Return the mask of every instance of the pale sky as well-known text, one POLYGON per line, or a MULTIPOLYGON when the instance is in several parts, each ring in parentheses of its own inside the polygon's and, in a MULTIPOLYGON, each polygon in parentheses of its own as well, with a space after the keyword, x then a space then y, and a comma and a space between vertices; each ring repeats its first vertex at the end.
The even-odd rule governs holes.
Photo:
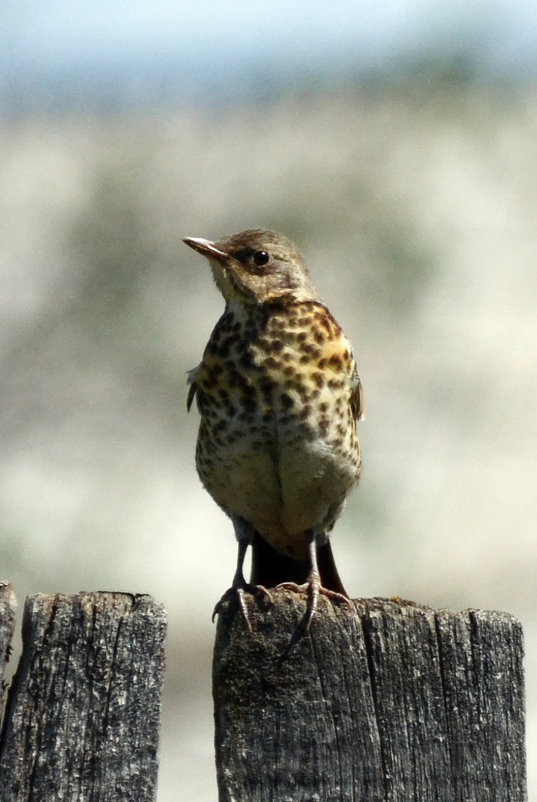
POLYGON ((1 3, 0 44, 0 66, 9 69, 21 62, 44 66, 84 64, 100 59, 109 60, 115 56, 152 53, 155 57, 182 52, 197 53, 199 58, 248 61, 297 60, 319 51, 329 52, 350 48, 367 60, 394 50, 403 52, 439 41, 456 43, 459 38, 479 40, 497 54, 498 59, 509 62, 525 56, 529 58, 537 49, 537 4, 528 0, 386 0, 379 4, 369 0, 246 0, 198 0, 194 2, 171 0, 47 0, 22 3, 18 0, 1 3))

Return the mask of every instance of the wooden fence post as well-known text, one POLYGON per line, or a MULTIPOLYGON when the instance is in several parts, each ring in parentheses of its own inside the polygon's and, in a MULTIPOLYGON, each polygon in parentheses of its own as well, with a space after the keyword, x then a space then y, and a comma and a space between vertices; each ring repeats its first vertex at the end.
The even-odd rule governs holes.
POLYGON ((2 690, 0 710, 3 709, 3 704, 6 687, 4 677, 5 665, 9 658, 11 647, 11 643, 14 631, 16 610, 16 603, 14 595, 8 582, 0 581, 0 686, 2 690))
POLYGON ((158 733, 161 688, 164 670, 165 610, 148 596, 117 593, 82 593, 75 595, 34 595, 26 600, 23 624, 23 651, 7 700, 0 742, 0 799, 4 802, 50 801, 60 799, 71 802, 153 802, 156 794, 158 733))
POLYGON ((523 652, 521 625, 510 615, 496 612, 435 610, 398 599, 356 600, 356 613, 322 598, 309 633, 288 650, 289 643, 305 607, 304 597, 280 589, 272 591, 274 601, 249 599, 254 633, 250 635, 234 604, 229 604, 219 617, 213 664, 217 767, 220 802, 504 802, 526 801, 524 729, 523 652))

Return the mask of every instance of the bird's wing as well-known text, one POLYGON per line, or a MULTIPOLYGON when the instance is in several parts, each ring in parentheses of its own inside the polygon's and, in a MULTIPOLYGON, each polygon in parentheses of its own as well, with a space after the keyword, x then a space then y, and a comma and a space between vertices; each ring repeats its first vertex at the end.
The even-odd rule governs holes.
POLYGON ((363 389, 356 366, 355 367, 352 379, 352 386, 351 403, 355 420, 359 421, 365 419, 365 402, 363 389))
POLYGON ((191 406, 193 401, 197 394, 199 389, 198 380, 201 372, 202 366, 202 362, 198 366, 188 371, 187 376, 187 381, 189 388, 187 399, 187 411, 190 411, 191 406))

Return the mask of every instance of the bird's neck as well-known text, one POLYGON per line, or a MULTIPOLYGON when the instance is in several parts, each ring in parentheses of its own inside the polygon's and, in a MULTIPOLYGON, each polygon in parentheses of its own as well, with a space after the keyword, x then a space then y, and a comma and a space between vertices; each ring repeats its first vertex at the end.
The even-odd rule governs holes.
POLYGON ((232 315, 235 320, 240 321, 245 321, 255 319, 256 317, 267 318, 274 314, 280 314, 285 311, 295 309, 302 306, 326 308, 319 299, 292 299, 284 296, 259 303, 245 303, 236 299, 228 300, 225 307, 225 313, 232 315))

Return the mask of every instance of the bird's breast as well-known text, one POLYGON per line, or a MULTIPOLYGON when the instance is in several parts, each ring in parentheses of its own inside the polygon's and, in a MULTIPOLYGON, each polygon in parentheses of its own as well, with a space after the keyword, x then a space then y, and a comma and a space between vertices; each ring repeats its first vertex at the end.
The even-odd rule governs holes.
POLYGON ((353 383, 356 369, 349 342, 329 312, 319 303, 305 303, 290 310, 283 308, 268 316, 238 319, 232 315, 224 316, 213 332, 196 375, 198 403, 202 417, 198 441, 197 464, 202 480, 217 502, 232 514, 241 514, 261 531, 297 532, 315 526, 329 526, 360 473, 360 457, 352 405, 353 383))

